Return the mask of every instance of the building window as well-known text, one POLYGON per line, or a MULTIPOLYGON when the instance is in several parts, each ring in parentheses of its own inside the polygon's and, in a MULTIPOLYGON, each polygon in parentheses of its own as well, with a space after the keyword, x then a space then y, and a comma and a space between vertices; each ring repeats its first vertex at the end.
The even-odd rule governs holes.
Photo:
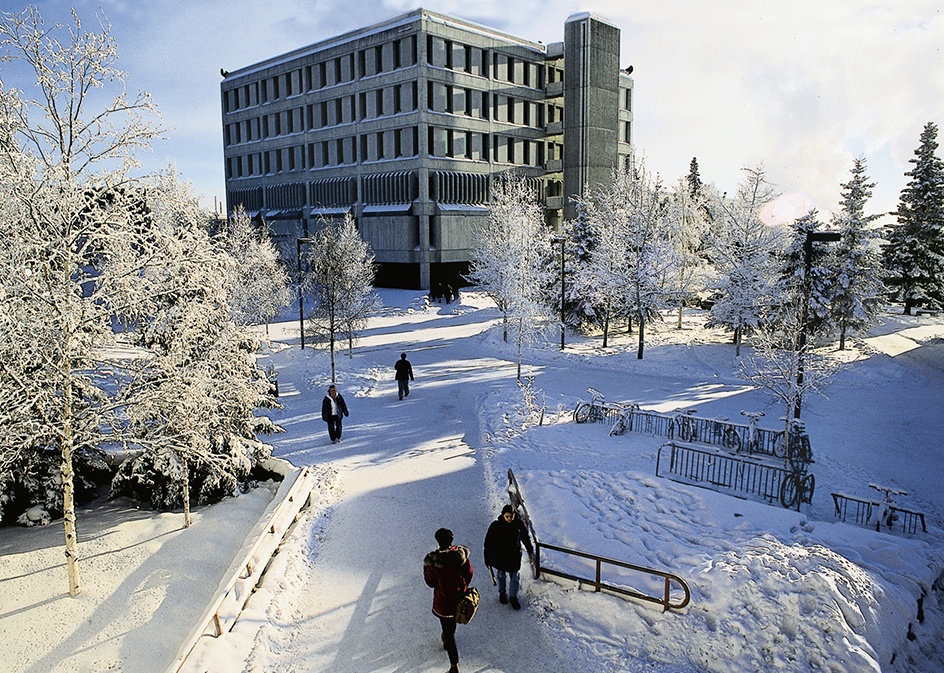
POLYGON ((379 132, 376 134, 377 152, 377 156, 378 160, 385 158, 384 145, 384 136, 383 132, 379 132))

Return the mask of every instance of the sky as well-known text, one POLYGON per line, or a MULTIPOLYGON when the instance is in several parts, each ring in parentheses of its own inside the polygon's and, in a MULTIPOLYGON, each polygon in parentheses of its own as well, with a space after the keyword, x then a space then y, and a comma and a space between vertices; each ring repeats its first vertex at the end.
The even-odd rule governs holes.
MULTIPOLYGON (((575 12, 593 12, 621 27, 621 65, 635 67, 634 141, 649 170, 671 185, 687 174, 692 157, 697 158, 702 179, 733 195, 744 168, 764 164, 770 179, 791 203, 812 204, 826 217, 839 209, 840 184, 849 180, 853 158, 864 155, 875 187, 867 212, 877 214, 895 210, 923 127, 930 121, 944 126, 944 17, 938 0, 719 1, 675 0, 640 2, 549 0, 431 0, 422 6, 545 44, 562 40, 564 21, 575 12)), ((152 93, 161 112, 168 136, 140 158, 145 172, 162 168, 171 162, 210 207, 224 199, 219 69, 233 70, 416 9, 416 0, 285 0, 275 3, 245 0, 174 2, 147 0, 77 0, 73 3, 49 0, 36 3, 47 23, 69 22, 72 6, 88 28, 97 25, 96 14, 105 14, 118 45, 119 67, 128 73, 127 88, 152 93)), ((24 82, 4 63, 0 68, 4 85, 24 88, 24 82)))

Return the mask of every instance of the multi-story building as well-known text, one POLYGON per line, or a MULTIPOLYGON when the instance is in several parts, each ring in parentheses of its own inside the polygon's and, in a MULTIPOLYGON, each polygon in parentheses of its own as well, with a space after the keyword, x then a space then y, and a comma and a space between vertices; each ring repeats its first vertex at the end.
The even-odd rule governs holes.
POLYGON ((266 219, 276 237, 291 242, 309 235, 323 219, 353 214, 362 237, 369 242, 380 266, 377 285, 427 289, 438 283, 459 286, 468 267, 473 228, 487 217, 490 177, 512 169, 531 179, 546 210, 547 224, 555 228, 574 214, 569 196, 582 193, 587 185, 608 182, 611 169, 629 155, 632 141, 632 79, 619 66, 619 27, 590 13, 571 16, 565 24, 564 41, 543 45, 462 20, 420 9, 223 75, 221 87, 227 205, 231 213, 240 203, 252 216, 266 219))

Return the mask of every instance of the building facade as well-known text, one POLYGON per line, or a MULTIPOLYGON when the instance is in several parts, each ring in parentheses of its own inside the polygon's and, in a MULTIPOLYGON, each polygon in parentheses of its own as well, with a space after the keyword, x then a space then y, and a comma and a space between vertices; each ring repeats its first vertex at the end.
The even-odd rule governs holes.
POLYGON ((231 213, 241 204, 251 216, 266 220, 276 239, 294 251, 297 239, 307 237, 324 219, 353 214, 362 237, 369 242, 379 265, 378 286, 428 289, 439 284, 459 287, 467 270, 474 226, 486 219, 491 176, 512 170, 530 178, 545 208, 548 225, 555 228, 575 212, 568 196, 583 193, 585 186, 608 182, 611 169, 631 153, 633 81, 619 66, 619 27, 590 13, 571 16, 565 24, 565 41, 544 46, 462 20, 421 9, 225 74, 221 87, 227 207, 231 213))

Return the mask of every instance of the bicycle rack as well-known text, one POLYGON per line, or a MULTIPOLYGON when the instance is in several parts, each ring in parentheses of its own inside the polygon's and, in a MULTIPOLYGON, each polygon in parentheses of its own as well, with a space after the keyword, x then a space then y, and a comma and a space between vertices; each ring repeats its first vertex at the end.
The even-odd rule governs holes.
POLYGON ((683 482, 698 486, 709 485, 758 496, 772 503, 779 499, 781 486, 784 480, 793 477, 793 471, 752 458, 733 455, 668 442, 660 447, 657 455, 656 476, 665 477, 672 475, 683 482), (667 450, 667 456, 663 456, 663 450, 667 450), (664 474, 659 472, 664 468, 664 474))
POLYGON ((534 542, 533 570, 535 579, 540 579, 541 574, 550 575, 585 583, 594 587, 596 593, 604 589, 622 595, 663 605, 663 613, 671 609, 682 609, 689 604, 691 596, 690 589, 685 580, 675 574, 636 565, 581 551, 541 542, 536 533, 526 507, 513 471, 508 468, 508 495, 513 506, 522 510, 522 520, 528 528, 534 542), (659 577, 664 583, 661 597, 651 595, 635 589, 604 582, 602 578, 602 569, 604 564, 635 572, 650 577, 659 577), (557 570, 541 565, 542 550, 552 551, 594 561, 595 565, 595 578, 589 579, 557 570), (683 593, 682 599, 674 603, 672 599, 672 582, 679 585, 683 593))
MULTIPOLYGON (((851 510, 854 517, 855 523, 861 525, 869 525, 872 520, 874 508, 880 507, 882 500, 863 498, 843 493, 831 493, 835 507, 835 515, 845 522, 851 510)), ((922 532, 927 532, 924 513, 904 509, 896 505, 889 505, 889 510, 898 515, 897 519, 900 523, 903 532, 907 534, 917 534, 919 522, 922 532)), ((889 531, 893 527, 889 526, 889 531)))

